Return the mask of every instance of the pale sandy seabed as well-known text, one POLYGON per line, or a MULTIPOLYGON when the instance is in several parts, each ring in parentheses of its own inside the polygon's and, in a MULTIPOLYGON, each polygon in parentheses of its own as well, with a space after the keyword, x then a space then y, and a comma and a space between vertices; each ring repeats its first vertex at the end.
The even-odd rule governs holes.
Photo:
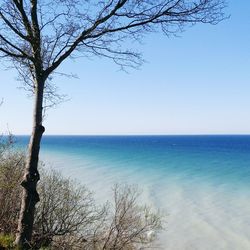
POLYGON ((182 250, 250 250, 250 191, 239 189, 237 186, 233 187, 211 185, 204 183, 194 183, 187 180, 183 180, 181 175, 171 175, 166 179, 161 178, 161 176, 153 172, 145 177, 143 173, 134 172, 130 169, 117 169, 113 167, 103 166, 98 169, 94 167, 90 161, 83 162, 76 159, 71 169, 67 168, 67 157, 64 159, 60 156, 45 154, 42 158, 47 162, 51 163, 54 168, 59 169, 66 175, 76 179, 93 191, 98 202, 104 202, 111 199, 111 188, 113 184, 119 182, 124 183, 137 184, 143 191, 142 202, 149 204, 153 207, 161 210, 162 213, 166 214, 166 229, 159 237, 159 249, 182 250))

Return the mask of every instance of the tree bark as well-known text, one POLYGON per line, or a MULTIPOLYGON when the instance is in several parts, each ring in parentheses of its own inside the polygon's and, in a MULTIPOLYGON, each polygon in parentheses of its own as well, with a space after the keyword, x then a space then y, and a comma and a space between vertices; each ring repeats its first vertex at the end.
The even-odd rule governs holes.
POLYGON ((29 249, 31 248, 30 244, 32 235, 33 226, 35 210, 35 206, 39 199, 39 195, 36 190, 39 179, 38 165, 40 146, 41 139, 45 129, 42 124, 43 97, 45 80, 38 80, 35 85, 35 101, 33 117, 33 127, 32 134, 30 138, 28 153, 24 175, 23 180, 21 184, 23 188, 22 201, 18 224, 17 234, 15 242, 19 249, 29 249))

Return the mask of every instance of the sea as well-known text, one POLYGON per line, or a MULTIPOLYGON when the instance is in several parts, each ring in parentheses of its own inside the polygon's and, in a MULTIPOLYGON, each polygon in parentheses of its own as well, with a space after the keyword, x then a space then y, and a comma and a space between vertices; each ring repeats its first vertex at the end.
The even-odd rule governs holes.
MULTIPOLYGON (((135 185, 142 191, 141 204, 146 204, 159 211, 164 215, 164 230, 159 236, 157 249, 176 250, 250 250, 250 135, 197 135, 195 136, 44 136, 42 140, 40 159, 45 163, 47 168, 53 168, 61 171, 63 175, 74 179, 89 188, 94 194, 95 199, 101 203, 112 199, 112 188, 116 183, 135 185)), ((28 136, 16 136, 17 146, 26 149, 28 142, 28 136)))

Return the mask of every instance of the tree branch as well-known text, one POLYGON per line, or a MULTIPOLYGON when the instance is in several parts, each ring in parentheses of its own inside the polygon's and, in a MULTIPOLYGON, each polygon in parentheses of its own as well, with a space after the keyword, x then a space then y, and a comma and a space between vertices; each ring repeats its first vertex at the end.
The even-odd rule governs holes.
POLYGON ((23 34, 13 26, 9 20, 5 17, 1 11, 0 12, 0 16, 12 31, 16 34, 21 38, 25 40, 26 41, 30 41, 29 37, 23 34))
MULTIPOLYGON (((111 1, 105 6, 98 16, 97 20, 88 28, 81 32, 81 34, 70 44, 66 42, 57 54, 51 66, 49 66, 45 72, 46 76, 54 71, 57 67, 79 47, 84 44, 83 42, 89 40, 91 44, 92 39, 103 37, 110 34, 118 34, 125 31, 138 33, 137 32, 147 31, 147 29, 151 29, 151 26, 159 24, 162 25, 182 25, 185 23, 191 23, 193 24, 199 22, 209 23, 221 20, 218 16, 217 9, 224 8, 220 6, 221 2, 216 0, 213 5, 212 5, 210 0, 201 0, 197 3, 189 4, 182 0, 172 1, 163 1, 157 5, 149 5, 149 7, 144 9, 139 7, 140 6, 139 2, 133 6, 132 4, 131 10, 126 9, 122 12, 117 12, 122 9, 129 0, 119 0, 113 8, 109 12, 109 13, 102 17, 102 16, 112 5, 113 1, 111 1), (116 22, 113 18, 119 18, 123 20, 120 22, 116 22), (213 8, 216 13, 212 16, 211 12, 213 8), (138 31, 137 28, 141 28, 138 31)), ((162 28, 165 33, 169 31, 163 27, 162 28)))
POLYGON ((14 3, 16 7, 20 13, 21 14, 23 23, 26 29, 31 41, 34 37, 33 36, 31 25, 24 9, 23 2, 23 0, 19 0, 21 1, 19 3, 18 0, 13 0, 14 3))

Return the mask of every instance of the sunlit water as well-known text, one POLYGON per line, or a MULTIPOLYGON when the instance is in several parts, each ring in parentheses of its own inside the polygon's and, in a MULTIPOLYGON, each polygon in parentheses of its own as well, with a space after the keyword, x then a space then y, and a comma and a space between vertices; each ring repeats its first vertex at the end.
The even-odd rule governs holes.
MULTIPOLYGON (((41 159, 53 167, 62 171, 64 175, 70 176, 87 185, 95 194, 96 199, 101 203, 111 198, 111 188, 114 183, 123 183, 136 184, 142 189, 145 202, 167 214, 166 221, 166 229, 160 236, 161 249, 215 250, 219 249, 250 250, 250 136, 118 136, 114 137, 96 136, 44 136, 42 145, 41 159)), ((17 145, 24 147, 28 142, 28 137, 17 137, 17 145)))

